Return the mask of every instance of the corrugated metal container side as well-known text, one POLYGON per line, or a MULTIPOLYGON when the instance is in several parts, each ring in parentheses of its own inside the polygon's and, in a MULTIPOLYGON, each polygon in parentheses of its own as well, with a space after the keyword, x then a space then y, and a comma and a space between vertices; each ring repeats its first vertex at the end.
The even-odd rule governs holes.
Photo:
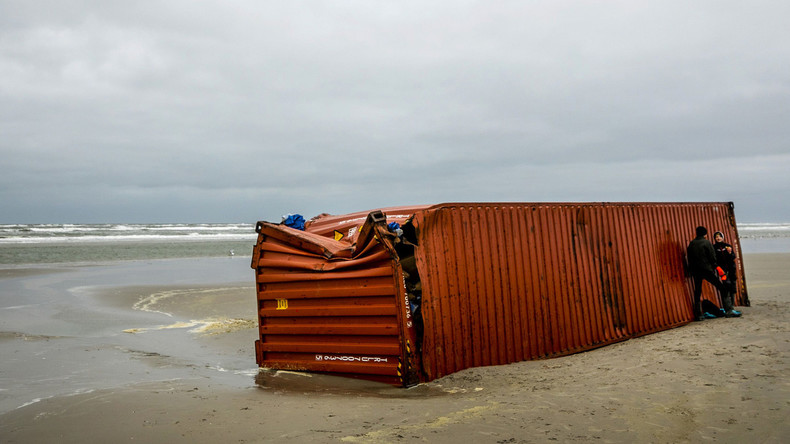
MULTIPOLYGON (((741 257, 732 203, 513 203, 491 204, 460 203, 439 205, 416 212, 412 221, 418 246, 415 253, 422 284, 422 312, 424 323, 422 350, 424 380, 431 380, 468 367, 494 365, 572 353, 688 323, 692 320, 691 281, 686 272, 685 250, 699 224, 707 226, 710 232, 722 231, 741 257)), ((739 288, 735 303, 748 306, 743 267, 739 261, 739 288)), ((706 284, 703 297, 720 303, 717 294, 706 284)))
POLYGON ((415 336, 409 319, 408 304, 404 307, 405 293, 401 268, 393 257, 392 234, 387 232, 383 214, 378 213, 379 219, 369 216, 356 237, 356 244, 342 242, 279 225, 262 222, 257 223, 258 241, 253 251, 252 267, 256 270, 257 295, 259 316, 259 338, 256 342, 256 360, 260 366, 269 368, 326 372, 381 381, 397 385, 417 383, 417 364, 412 348, 415 336))

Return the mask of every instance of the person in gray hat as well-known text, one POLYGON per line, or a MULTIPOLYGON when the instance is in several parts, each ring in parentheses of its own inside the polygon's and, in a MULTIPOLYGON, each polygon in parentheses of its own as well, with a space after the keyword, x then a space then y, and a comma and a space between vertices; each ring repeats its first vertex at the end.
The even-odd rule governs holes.
POLYGON ((713 246, 716 256, 716 263, 723 273, 720 273, 724 290, 722 294, 722 303, 726 317, 738 317, 742 315, 739 311, 734 310, 734 296, 737 290, 736 283, 737 279, 736 266, 736 255, 734 254, 732 246, 724 241, 724 235, 721 231, 714 232, 714 242, 713 246))

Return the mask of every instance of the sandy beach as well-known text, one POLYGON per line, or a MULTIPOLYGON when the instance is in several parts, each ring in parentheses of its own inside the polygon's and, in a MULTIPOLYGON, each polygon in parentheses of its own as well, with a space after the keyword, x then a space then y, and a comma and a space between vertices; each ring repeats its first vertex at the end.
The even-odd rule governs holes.
MULTIPOLYGON (((216 282, 206 276, 167 280, 110 284, 129 269, 110 271, 106 281, 77 294, 87 306, 102 300, 99 314, 88 316, 93 331, 30 335, 10 324, 0 326, 0 346, 3 350, 0 443, 81 442, 340 442, 363 443, 394 442, 468 442, 501 443, 554 442, 785 442, 790 433, 790 254, 747 254, 744 259, 752 307, 743 307, 743 318, 708 320, 567 357, 466 370, 408 389, 343 378, 255 369, 253 343, 256 337, 254 288, 250 268, 216 282), (58 365, 54 358, 70 363, 76 353, 81 372, 64 369, 69 377, 51 396, 12 390, 15 372, 37 372, 36 367, 58 365), (48 361, 31 359, 39 349, 48 361)), ((0 281, 19 280, 21 286, 45 285, 47 276, 73 276, 79 270, 5 270, 0 281)))

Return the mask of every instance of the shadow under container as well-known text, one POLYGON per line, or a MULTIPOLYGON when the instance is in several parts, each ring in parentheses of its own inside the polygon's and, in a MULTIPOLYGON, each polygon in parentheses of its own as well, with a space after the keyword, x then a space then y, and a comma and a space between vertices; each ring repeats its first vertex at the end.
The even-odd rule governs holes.
MULTIPOLYGON (((256 362, 264 368, 320 372, 369 379, 405 386, 429 381, 463 369, 566 355, 683 325, 693 320, 691 279, 686 266, 686 248, 699 224, 711 231, 722 231, 740 259, 741 251, 732 203, 449 203, 430 206, 388 208, 339 216, 321 215, 307 222, 303 231, 268 222, 259 222, 252 262, 257 285, 259 338, 256 342, 256 362), (398 222, 402 233, 389 231, 387 223, 398 222)), ((742 262, 738 260, 735 305, 749 305, 742 262)), ((703 298, 722 305, 712 286, 704 285, 703 298)))

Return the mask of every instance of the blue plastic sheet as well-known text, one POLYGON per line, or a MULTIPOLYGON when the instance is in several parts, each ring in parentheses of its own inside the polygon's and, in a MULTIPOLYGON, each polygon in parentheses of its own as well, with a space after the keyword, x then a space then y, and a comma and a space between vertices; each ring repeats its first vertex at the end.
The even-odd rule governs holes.
POLYGON ((282 223, 287 226, 293 228, 304 231, 305 227, 305 221, 302 215, 298 214, 289 214, 284 217, 282 223))

